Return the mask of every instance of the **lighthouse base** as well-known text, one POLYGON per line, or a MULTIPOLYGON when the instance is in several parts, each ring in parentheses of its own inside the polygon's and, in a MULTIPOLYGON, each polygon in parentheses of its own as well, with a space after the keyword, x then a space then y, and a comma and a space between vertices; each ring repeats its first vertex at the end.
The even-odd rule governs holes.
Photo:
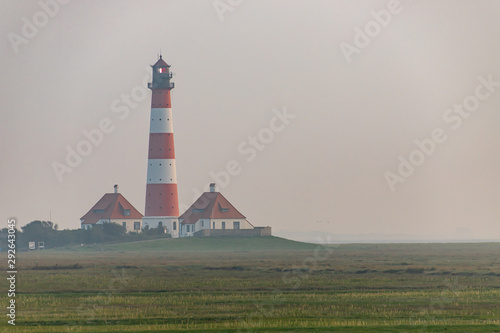
POLYGON ((142 220, 143 222, 143 229, 148 229, 146 228, 152 229, 161 227, 166 228, 166 232, 170 234, 172 238, 179 238, 179 224, 178 217, 171 217, 167 216, 161 217, 144 216, 142 220))

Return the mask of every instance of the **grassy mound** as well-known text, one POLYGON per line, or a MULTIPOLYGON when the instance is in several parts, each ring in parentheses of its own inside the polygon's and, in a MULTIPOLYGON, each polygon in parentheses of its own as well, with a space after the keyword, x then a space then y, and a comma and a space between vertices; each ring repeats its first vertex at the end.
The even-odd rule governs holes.
POLYGON ((318 247, 315 244, 305 243, 289 240, 277 237, 207 237, 203 238, 187 237, 188 238, 166 239, 105 245, 101 247, 107 250, 124 251, 143 251, 147 252, 160 251, 172 251, 176 252, 185 251, 263 251, 274 250, 278 251, 297 250, 309 250, 318 247))

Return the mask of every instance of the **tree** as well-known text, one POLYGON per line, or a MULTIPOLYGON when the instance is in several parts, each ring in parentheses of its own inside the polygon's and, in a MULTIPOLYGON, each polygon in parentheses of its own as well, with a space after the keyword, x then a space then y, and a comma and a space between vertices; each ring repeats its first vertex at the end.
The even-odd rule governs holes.
POLYGON ((25 226, 21 227, 22 231, 22 235, 20 235, 21 243, 21 247, 27 247, 30 241, 40 242, 44 242, 45 247, 52 247, 61 246, 60 242, 61 238, 57 236, 58 230, 57 232, 58 226, 50 221, 38 221, 33 221, 25 226))
POLYGON ((105 235, 112 238, 123 237, 126 233, 126 229, 122 226, 116 223, 106 223, 102 224, 102 230, 105 235))
POLYGON ((57 231, 58 227, 57 225, 50 221, 43 221, 35 220, 37 221, 32 221, 32 222, 23 227, 21 227, 22 231, 27 235, 32 233, 41 232, 44 234, 51 234, 56 231, 57 231))

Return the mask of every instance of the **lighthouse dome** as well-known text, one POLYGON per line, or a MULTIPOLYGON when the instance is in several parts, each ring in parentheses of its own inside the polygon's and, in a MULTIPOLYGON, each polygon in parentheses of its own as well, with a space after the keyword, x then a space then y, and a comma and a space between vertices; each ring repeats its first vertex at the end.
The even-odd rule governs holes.
POLYGON ((160 54, 159 59, 153 66, 154 67, 170 67, 170 65, 169 65, 163 60, 161 55, 160 54))

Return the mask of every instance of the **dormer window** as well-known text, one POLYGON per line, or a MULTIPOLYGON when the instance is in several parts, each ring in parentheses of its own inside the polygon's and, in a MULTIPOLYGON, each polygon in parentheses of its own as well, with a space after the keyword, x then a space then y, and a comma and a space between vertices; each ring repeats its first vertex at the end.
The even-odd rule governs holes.
POLYGON ((222 212, 228 212, 229 210, 229 208, 225 208, 220 205, 220 203, 217 205, 219 206, 219 210, 222 212))
POLYGON ((126 216, 130 216, 130 209, 124 209, 123 211, 123 215, 126 216))

